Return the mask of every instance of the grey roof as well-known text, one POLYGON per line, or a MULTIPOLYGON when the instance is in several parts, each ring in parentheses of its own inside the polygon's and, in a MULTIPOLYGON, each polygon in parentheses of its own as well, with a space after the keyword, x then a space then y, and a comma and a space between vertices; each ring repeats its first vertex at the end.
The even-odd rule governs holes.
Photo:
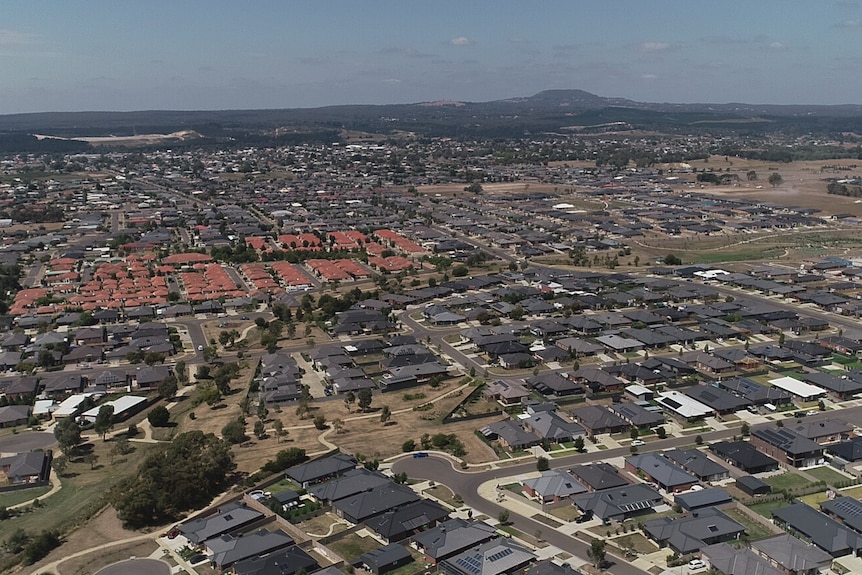
POLYGON ((706 545, 723 539, 732 538, 744 532, 744 527, 715 508, 705 508, 690 516, 677 518, 663 517, 644 522, 643 529, 654 540, 666 543, 681 554, 693 553, 706 545))
POLYGON ((619 475, 617 468, 605 462, 593 463, 595 464, 577 466, 570 469, 569 471, 584 484, 597 491, 619 487, 628 486, 629 482, 619 475))
POLYGON ((517 543, 507 538, 496 538, 444 561, 447 573, 460 573, 464 575, 499 575, 503 573, 509 573, 535 559, 535 555, 517 543))
POLYGON ((563 498, 588 491, 581 483, 580 483, 568 472, 561 470, 553 469, 541 472, 540 477, 524 480, 523 479, 522 484, 532 489, 544 497, 556 497, 563 498))
POLYGON ((821 437, 840 435, 846 435, 853 431, 853 427, 843 421, 835 419, 829 419, 817 421, 800 420, 795 424, 786 426, 786 428, 803 437, 814 440, 821 437))
POLYGON ((231 566, 235 563, 255 556, 264 555, 271 552, 294 544, 294 540, 287 534, 279 529, 275 531, 268 531, 263 529, 236 537, 226 534, 207 540, 204 545, 213 553, 211 561, 223 569, 231 566))
POLYGON ((571 410, 571 415, 590 430, 611 428, 628 427, 630 424, 615 413, 603 406, 592 405, 588 405, 571 410))
POLYGON ((834 499, 825 501, 820 504, 822 510, 841 519, 844 524, 852 528, 858 532, 862 532, 862 502, 852 497, 842 496, 834 499))
POLYGON ((503 420, 503 421, 492 423, 481 429, 481 431, 485 436, 496 435, 512 448, 523 448, 538 444, 541 439, 537 434, 527 431, 520 427, 513 420, 503 420))
POLYGON ((855 437, 845 441, 828 446, 828 452, 849 462, 853 462, 862 460, 862 437, 855 437))
POLYGON ((710 386, 696 386, 682 390, 684 394, 708 406, 717 411, 723 412, 740 410, 751 404, 751 401, 728 392, 716 387, 710 386))
POLYGON ((789 534, 782 534, 772 537, 753 542, 750 546, 762 555, 774 561, 786 570, 803 572, 813 569, 818 569, 829 565, 833 559, 830 554, 789 534))
POLYGON ((352 521, 361 522, 402 505, 419 500, 418 495, 412 489, 393 483, 370 491, 364 492, 333 502, 333 507, 339 511, 346 518, 352 521))
POLYGON ((448 517, 449 511, 435 501, 426 499, 421 499, 371 518, 366 521, 367 527, 387 539, 399 538, 416 530, 422 529, 434 524, 439 521, 448 517))
POLYGON ((614 412, 637 427, 658 425, 664 423, 665 419, 663 413, 659 411, 651 411, 635 403, 613 403, 608 407, 614 412))
POLYGON ((347 472, 340 478, 311 486, 308 491, 315 497, 322 501, 333 501, 354 495, 358 493, 389 485, 393 480, 378 472, 371 471, 363 467, 360 467, 347 472))
POLYGON ((643 472, 661 485, 672 488, 675 486, 684 485, 698 482, 698 478, 687 472, 655 452, 631 456, 626 458, 626 462, 643 472))
POLYGON ((689 511, 705 507, 709 507, 732 502, 732 498, 724 489, 717 487, 697 491, 693 491, 674 495, 674 501, 679 504, 685 509, 689 511))
POLYGON ((412 557, 409 551, 402 545, 394 543, 380 548, 374 549, 365 553, 360 556, 360 560, 366 565, 370 567, 375 573, 386 567, 400 562, 405 560, 409 557, 412 557))
POLYGON ((786 507, 773 510, 772 516, 786 524, 828 553, 834 556, 839 556, 856 551, 862 547, 862 536, 844 526, 822 513, 803 503, 799 502, 786 507))
POLYGON ((630 514, 634 514, 651 509, 662 501, 661 495, 650 486, 643 484, 633 484, 585 494, 576 495, 572 497, 574 505, 583 511, 592 511, 596 517, 602 519, 621 518, 630 514))
POLYGON ((468 521, 458 518, 445 521, 436 527, 414 535, 412 538, 426 555, 439 561, 471 547, 489 540, 497 535, 496 529, 481 521, 468 521))
POLYGON ((738 549, 724 542, 701 548, 701 556, 708 561, 710 565, 726 575, 786 575, 785 573, 774 567, 765 559, 759 556, 750 549, 738 549))
POLYGON ((316 460, 303 464, 289 468, 286 472, 288 477, 300 483, 311 482, 316 481, 329 476, 344 472, 348 470, 356 467, 356 460, 351 456, 343 454, 337 454, 330 457, 316 460))
POLYGON ((803 454, 822 451, 822 447, 814 441, 798 434, 786 428, 776 428, 755 429, 752 433, 752 435, 785 452, 791 454, 803 454))
POLYGON ((23 453, 7 457, 0 458, 0 469, 8 467, 8 469, 5 473, 6 477, 13 483, 23 482, 32 477, 41 477, 43 470, 47 472, 46 466, 47 462, 47 453, 41 452, 33 452, 23 453))
POLYGON ((26 405, 11 405, 9 406, 0 407, 0 425, 4 425, 21 421, 27 421, 31 412, 31 407, 26 405))
POLYGON ((717 476, 726 475, 730 473, 724 466, 712 460, 703 452, 697 449, 685 449, 683 450, 674 449, 663 452, 663 456, 678 464, 684 469, 702 479, 717 476))
MULTIPOLYGON (((301 548, 297 545, 292 545, 286 549, 269 553, 264 556, 252 557, 236 563, 234 569, 236 575, 292 575, 301 570, 308 572, 314 571, 317 575, 322 575, 323 571, 315 571, 318 566, 317 562, 301 548)), ((337 575, 341 575, 341 572, 336 570, 337 575)))
POLYGON ((179 529, 191 543, 201 543, 209 539, 239 528, 263 517, 262 513, 248 507, 242 502, 235 502, 219 507, 216 514, 192 520, 180 525, 179 529))
POLYGON ((533 414, 529 417, 521 420, 524 425, 532 430, 538 435, 543 438, 561 441, 566 441, 585 434, 585 430, 581 425, 564 419, 555 412, 542 412, 533 414))
POLYGON ((789 392, 775 387, 762 385, 746 378, 732 378, 718 382, 720 387, 746 398, 754 404, 761 404, 771 402, 778 403, 789 401, 791 397, 789 392))

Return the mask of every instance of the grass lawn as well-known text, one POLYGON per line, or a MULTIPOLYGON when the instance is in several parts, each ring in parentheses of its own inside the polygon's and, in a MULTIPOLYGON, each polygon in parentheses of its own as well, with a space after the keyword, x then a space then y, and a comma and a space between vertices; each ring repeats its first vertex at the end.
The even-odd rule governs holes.
POLYGON ((764 479, 763 481, 771 486, 775 490, 790 489, 805 488, 813 483, 802 476, 792 472, 788 472, 779 475, 775 475, 764 479))
POLYGON ((849 478, 827 466, 806 470, 807 474, 812 476, 819 480, 824 481, 830 485, 837 483, 845 482, 849 480, 849 478))
POLYGON ((462 503, 457 502, 454 497, 454 493, 447 486, 441 485, 436 485, 436 486, 425 490, 424 493, 429 494, 455 508, 461 507, 462 503))
POLYGON ((354 533, 343 538, 328 544, 329 547, 349 562, 356 560, 364 553, 380 547, 380 543, 372 537, 361 537, 354 533))
POLYGON ((744 526, 746 533, 751 541, 765 538, 774 534, 766 527, 748 517, 744 512, 732 508, 722 510, 727 516, 744 526))
POLYGON ((413 561, 394 570, 387 572, 387 575, 413 575, 421 572, 425 570, 425 565, 423 556, 409 546, 404 546, 410 553, 413 558, 413 561))
POLYGON ((569 522, 573 521, 582 514, 572 505, 564 505, 564 506, 553 508, 548 510, 548 513, 565 522, 569 522))
POLYGON ((0 494, 0 507, 8 507, 31 500, 31 499, 40 498, 52 488, 49 486, 42 486, 44 487, 39 487, 8 492, 0 494))
POLYGON ((273 494, 280 493, 285 491, 290 490, 296 491, 300 489, 299 485, 287 479, 283 479, 276 483, 265 488, 265 490, 270 492, 273 494))
POLYGON ((334 514, 326 513, 304 521, 297 524, 300 529, 311 535, 325 535, 333 524, 337 522, 338 525, 333 532, 337 532, 345 530, 349 527, 340 521, 334 514))
POLYGON ((819 504, 824 501, 828 499, 827 493, 824 491, 800 497, 799 500, 808 505, 814 508, 819 510, 819 504))
POLYGON ((855 487, 838 491, 838 494, 844 496, 853 497, 858 499, 862 498, 862 486, 857 486, 855 487))
POLYGON ((779 500, 756 504, 748 507, 753 511, 767 518, 771 519, 771 511, 782 507, 789 506, 788 502, 781 499, 779 500))
POLYGON ((532 519, 547 525, 553 528, 560 527, 562 524, 556 521, 541 514, 536 514, 531 517, 532 519))
POLYGON ((647 554, 658 550, 658 546, 653 543, 640 533, 634 533, 619 537, 613 539, 613 542, 622 549, 632 549, 640 554, 647 554))

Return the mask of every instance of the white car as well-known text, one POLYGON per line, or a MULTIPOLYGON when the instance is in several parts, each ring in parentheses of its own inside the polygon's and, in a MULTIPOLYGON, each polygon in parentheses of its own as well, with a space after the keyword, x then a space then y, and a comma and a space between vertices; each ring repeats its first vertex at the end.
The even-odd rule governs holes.
POLYGON ((645 442, 642 440, 636 439, 631 442, 631 446, 641 446, 645 445, 645 442))
POLYGON ((689 562, 688 566, 689 570, 698 570, 706 568, 705 562, 700 559, 694 559, 689 562))

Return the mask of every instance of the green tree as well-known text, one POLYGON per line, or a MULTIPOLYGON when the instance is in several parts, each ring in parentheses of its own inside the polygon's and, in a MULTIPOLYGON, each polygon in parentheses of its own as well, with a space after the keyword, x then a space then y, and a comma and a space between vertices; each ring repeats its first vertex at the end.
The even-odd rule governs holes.
POLYGON ((757 172, 754 170, 749 170, 746 175, 748 181, 756 181, 758 178, 757 172))
POLYGON ((410 452, 414 451, 416 447, 416 443, 414 439, 409 439, 402 444, 402 451, 405 452, 410 452))
POLYGON ((541 472, 546 471, 550 469, 550 464, 547 458, 543 457, 538 457, 536 464, 536 469, 541 472))
POLYGON ((201 387, 198 392, 198 396, 201 401, 212 407, 218 404, 222 398, 222 394, 218 387, 214 383, 210 383, 201 387))
POLYGON ((370 408, 372 401, 372 393, 370 389, 366 388, 359 391, 358 398, 358 405, 362 411, 366 411, 370 408))
POLYGON ((674 254, 669 254, 665 256, 663 262, 667 265, 682 265, 682 260, 674 254))
POLYGON ((783 178, 778 172, 774 172, 769 175, 768 182, 773 188, 780 186, 783 182, 783 178))
POLYGON ((584 452, 585 450, 585 442, 583 436, 579 436, 577 437, 576 437, 573 443, 574 448, 579 452, 584 452))
POLYGON ((32 565, 46 556, 54 549, 61 544, 61 540, 57 532, 50 530, 46 530, 31 539, 24 549, 23 559, 24 565, 32 565))
POLYGON ((67 457, 63 455, 56 456, 52 460, 52 466, 54 470, 58 476, 62 477, 68 463, 67 457))
POLYGON ((638 439, 639 435, 639 431, 638 431, 637 427, 632 427, 630 434, 631 439, 634 440, 638 439))
POLYGON ((502 510, 498 515, 498 522, 502 525, 506 525, 509 523, 510 515, 509 511, 507 510, 502 510))
POLYGON ((264 473, 270 474, 279 473, 288 468, 306 461, 308 458, 304 449, 292 447, 288 449, 279 451, 276 455, 275 459, 267 462, 261 469, 264 473))
POLYGON ((279 419, 275 419, 273 422, 273 425, 277 442, 280 443, 281 438, 287 434, 287 432, 284 428, 283 422, 279 419))
POLYGON ((178 390, 178 384, 176 376, 171 375, 160 383, 157 389, 159 396, 165 399, 169 399, 174 397, 178 390))
POLYGON ((380 420, 384 425, 390 420, 391 416, 391 411, 388 405, 384 405, 381 410, 380 416, 380 420))
POLYGON ((666 429, 662 426, 661 426, 656 429, 656 434, 659 439, 664 439, 668 436, 667 435, 666 429))
POLYGON ((701 435, 697 435, 695 438, 695 441, 696 445, 700 446, 701 445, 705 442, 704 441, 701 435))
POLYGON ((259 439, 264 439, 266 435, 265 426, 262 420, 258 419, 255 423, 253 428, 255 436, 259 439))
POLYGON ((74 418, 63 418, 55 426, 54 431, 54 435, 57 440, 59 447, 65 456, 69 456, 73 453, 75 449, 81 442, 81 428, 74 420, 74 418))
POLYGON ((587 552, 589 558, 597 569, 599 569, 604 565, 606 558, 605 541, 597 538, 592 540, 591 544, 587 552))
POLYGON ((102 405, 97 414, 94 424, 94 430, 102 439, 104 442, 107 432, 113 427, 114 421, 114 407, 111 405, 102 405))
POLYGON ((317 416, 313 419, 313 423, 316 429, 323 430, 327 428, 326 421, 326 417, 322 414, 317 416))
POLYGON ((160 405, 151 409, 147 416, 148 421, 152 427, 165 427, 169 425, 170 421, 170 414, 166 407, 160 405))
POLYGON ((750 426, 747 422, 743 422, 742 426, 740 428, 741 434, 744 436, 748 436, 750 433, 750 426))
POLYGON ((224 440, 232 444, 236 444, 243 443, 249 439, 245 433, 245 422, 240 418, 230 420, 222 429, 222 436, 224 440))

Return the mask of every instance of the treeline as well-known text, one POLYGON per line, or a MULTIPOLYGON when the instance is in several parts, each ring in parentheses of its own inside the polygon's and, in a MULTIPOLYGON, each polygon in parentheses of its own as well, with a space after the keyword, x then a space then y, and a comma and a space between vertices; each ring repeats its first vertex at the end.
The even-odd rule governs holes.
POLYGON ((862 197, 862 186, 858 185, 849 185, 833 181, 827 185, 827 193, 829 194, 850 197, 862 197))
POLYGON ((74 140, 67 140, 47 138, 43 139, 39 139, 34 136, 29 134, 13 133, 0 134, 0 153, 69 153, 89 151, 91 147, 87 142, 74 140))

